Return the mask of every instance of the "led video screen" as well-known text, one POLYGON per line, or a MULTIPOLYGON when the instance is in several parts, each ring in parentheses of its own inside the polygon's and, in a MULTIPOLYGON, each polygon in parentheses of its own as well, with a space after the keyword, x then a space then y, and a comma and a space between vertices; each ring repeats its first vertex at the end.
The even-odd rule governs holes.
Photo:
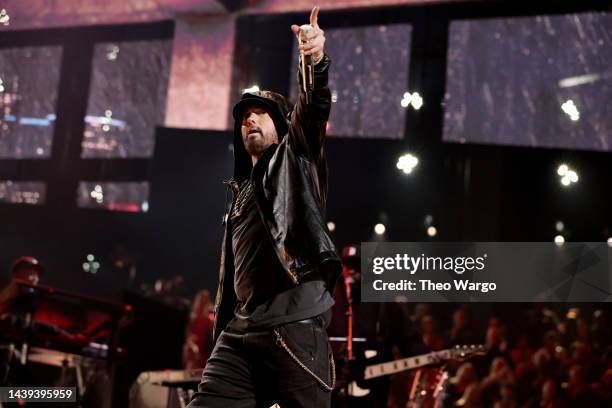
POLYGON ((58 90, 62 53, 62 48, 58 46, 37 47, 0 48, 0 159, 44 159, 50 157, 55 121, 58 90))
MULTIPOLYGON (((349 28, 325 29, 325 48, 332 61, 329 80, 329 87, 332 93, 332 109, 328 127, 328 134, 332 136, 374 138, 400 139, 404 137, 405 123, 405 111, 408 107, 402 101, 408 91, 408 80, 410 56, 411 34, 412 29, 410 24, 399 24, 349 28)), ((292 75, 290 95, 292 100, 297 99, 297 61, 292 66, 292 75)), ((297 55, 297 40, 294 44, 294 55, 297 55)))
POLYGON ((100 43, 95 46, 92 67, 92 74, 82 147, 82 158, 147 158, 152 156, 154 145, 154 126, 164 123, 166 100, 172 44, 169 39, 112 43, 100 43))
POLYGON ((450 26, 447 68, 443 140, 450 142, 510 145, 537 147, 612 151, 612 29, 612 15, 604 13, 584 13, 564 15, 453 21, 450 26))

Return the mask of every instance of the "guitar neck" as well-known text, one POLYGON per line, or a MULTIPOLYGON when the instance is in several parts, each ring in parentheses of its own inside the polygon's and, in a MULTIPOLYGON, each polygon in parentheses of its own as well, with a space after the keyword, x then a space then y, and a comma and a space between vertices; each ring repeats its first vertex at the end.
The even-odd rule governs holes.
POLYGON ((445 360, 451 358, 453 354, 453 348, 439 351, 383 363, 367 366, 365 372, 364 379, 369 379, 394 374, 400 372, 409 370, 427 365, 441 360, 445 360))

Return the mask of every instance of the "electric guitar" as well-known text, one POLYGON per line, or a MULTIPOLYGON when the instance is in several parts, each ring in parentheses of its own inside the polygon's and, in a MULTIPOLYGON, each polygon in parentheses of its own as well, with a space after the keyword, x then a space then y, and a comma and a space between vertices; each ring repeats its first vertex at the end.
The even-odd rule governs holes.
MULTIPOLYGON (((348 386, 348 394, 353 397, 361 397, 369 394, 369 390, 364 388, 364 381, 426 366, 432 364, 437 364, 449 360, 461 360, 477 354, 484 354, 484 346, 480 345, 472 345, 470 346, 458 346, 443 350, 401 359, 370 365, 366 365, 364 371, 360 372, 357 380, 351 382, 348 386)), ((375 357, 376 353, 369 350, 366 353, 366 357, 371 358, 375 357)))

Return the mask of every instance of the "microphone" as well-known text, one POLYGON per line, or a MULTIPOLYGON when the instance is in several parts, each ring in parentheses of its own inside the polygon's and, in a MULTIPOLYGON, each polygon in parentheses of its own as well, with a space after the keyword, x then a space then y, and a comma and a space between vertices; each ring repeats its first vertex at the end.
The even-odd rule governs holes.
MULTIPOLYGON (((312 55, 302 55, 301 62, 302 79, 302 83, 303 89, 306 95, 306 101, 309 105, 312 100, 312 95, 314 88, 314 66, 312 58, 312 55)), ((305 24, 300 26, 300 30, 298 36, 300 44, 305 44, 307 41, 306 36, 315 29, 310 24, 305 24)))

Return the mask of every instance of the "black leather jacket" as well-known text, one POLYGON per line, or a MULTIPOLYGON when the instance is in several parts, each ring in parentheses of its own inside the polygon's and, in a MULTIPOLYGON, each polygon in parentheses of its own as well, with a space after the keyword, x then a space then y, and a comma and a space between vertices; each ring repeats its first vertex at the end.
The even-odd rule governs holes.
MULTIPOLYGON (((288 132, 279 143, 268 147, 252 169, 251 160, 244 148, 240 131, 240 123, 236 122, 234 130, 234 151, 235 163, 234 178, 227 183, 229 187, 242 181, 249 172, 254 186, 254 197, 262 219, 281 264, 296 286, 305 280, 322 279, 331 293, 341 271, 341 263, 329 234, 324 214, 326 205, 327 185, 327 167, 324 149, 326 126, 331 104, 331 94, 327 85, 330 60, 326 55, 315 67, 315 86, 311 104, 306 104, 305 94, 302 90, 288 122, 288 132)), ((222 248, 218 291, 216 296, 214 337, 215 340, 233 317, 236 304, 234 288, 234 265, 230 225, 227 221, 222 248)), ((235 189, 230 188, 234 196, 224 219, 228 221, 235 199, 235 189)))

